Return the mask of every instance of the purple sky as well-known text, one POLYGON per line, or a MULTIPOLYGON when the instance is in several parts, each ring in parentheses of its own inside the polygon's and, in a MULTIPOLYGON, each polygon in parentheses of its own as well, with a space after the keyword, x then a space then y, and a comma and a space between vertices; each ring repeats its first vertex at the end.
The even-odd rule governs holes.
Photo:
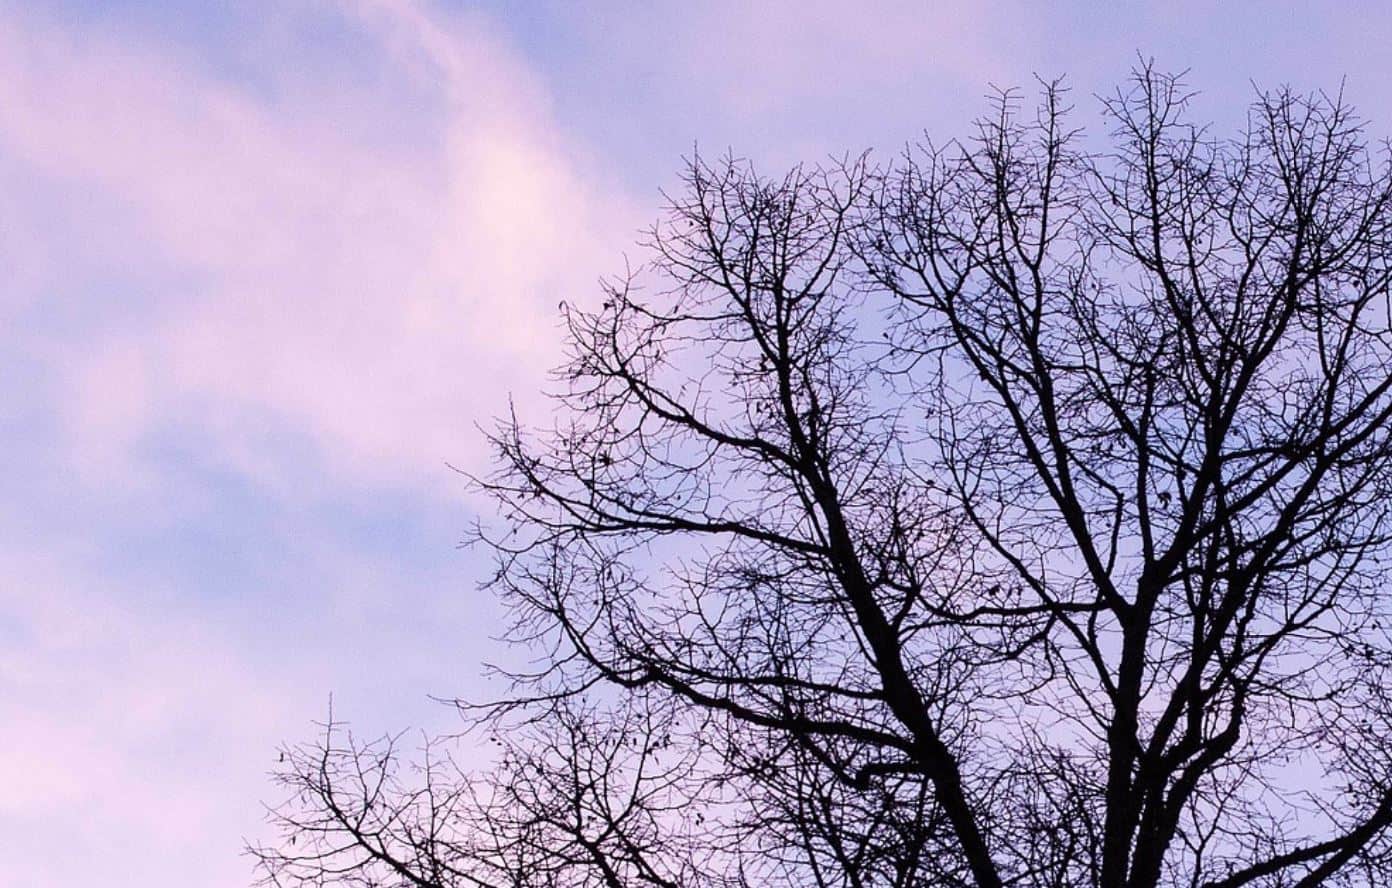
POLYGON ((1346 90, 1380 136, 1392 131, 1392 13, 1373 3, 1227 3, 1216 17, 1198 3, 621 3, 278 0, 264 3, 0 2, 0 442, 6 466, 0 503, 0 727, 0 885, 243 886, 250 880, 242 837, 258 837, 276 743, 305 738, 329 701, 361 731, 452 726, 450 714, 425 695, 478 695, 498 613, 473 587, 484 565, 454 545, 477 509, 446 464, 479 469, 485 456, 475 425, 504 410, 511 392, 525 415, 546 416, 538 391, 558 352, 556 302, 592 297, 598 275, 617 270, 691 145, 749 155, 767 167, 875 146, 886 156, 925 129, 939 138, 963 135, 990 84, 1030 84, 1033 73, 1070 75, 1081 125, 1098 121, 1093 93, 1115 85, 1141 52, 1189 75, 1220 130, 1237 124, 1254 82, 1346 90))

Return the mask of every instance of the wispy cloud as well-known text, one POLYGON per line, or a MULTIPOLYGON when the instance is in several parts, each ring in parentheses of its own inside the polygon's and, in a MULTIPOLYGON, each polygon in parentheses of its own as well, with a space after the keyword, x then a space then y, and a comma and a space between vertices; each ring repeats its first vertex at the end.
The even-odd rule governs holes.
POLYGON ((350 715, 387 728, 421 722, 426 692, 464 691, 487 630, 450 543, 464 521, 447 461, 477 465, 483 452, 474 425, 505 409, 509 388, 530 398, 557 352, 557 300, 590 290, 634 225, 623 197, 606 188, 551 117, 545 86, 481 20, 448 17, 409 3, 278 7, 273 17, 326 16, 373 54, 303 71, 289 58, 272 59, 257 89, 221 74, 193 49, 91 30, 36 13, 0 12, 0 257, 8 269, 0 309, 6 327, 0 383, 0 442, 21 474, 0 509, 0 719, 6 726, 0 827, 29 853, 0 860, 0 883, 246 884, 250 865, 236 853, 242 836, 256 832, 274 745, 301 735, 333 689, 350 689, 350 715), (356 65, 372 67, 373 77, 346 75, 356 65))
POLYGON ((353 20, 378 38, 401 96, 414 97, 426 110, 383 107, 383 94, 338 99, 329 111, 269 103, 204 75, 186 61, 143 47, 11 21, 0 32, 0 151, 59 190, 94 195, 75 249, 101 248, 81 258, 110 272, 114 291, 90 296, 137 320, 51 344, 55 371, 66 380, 65 425, 83 463, 111 463, 127 447, 163 425, 197 423, 206 443, 249 472, 274 474, 275 435, 304 435, 331 468, 371 482, 428 484, 447 458, 467 460, 477 445, 472 423, 496 412, 508 387, 533 388, 555 353, 556 299, 589 287, 611 256, 605 234, 623 228, 623 202, 591 186, 549 121, 544 90, 486 31, 463 22, 442 23, 407 3, 367 4, 353 20), (360 144, 353 135, 362 122, 336 119, 344 113, 368 116, 378 127, 421 126, 428 137, 411 144, 360 144), (160 295, 120 294, 121 284, 159 277, 160 295))

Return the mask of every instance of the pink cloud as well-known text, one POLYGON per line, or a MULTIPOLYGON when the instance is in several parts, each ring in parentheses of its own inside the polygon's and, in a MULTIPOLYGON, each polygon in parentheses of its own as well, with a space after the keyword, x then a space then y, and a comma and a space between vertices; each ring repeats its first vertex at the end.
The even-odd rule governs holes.
MULTIPOLYGON (((173 434, 208 460, 288 502, 286 513, 310 509, 304 476, 319 472, 340 489, 391 488, 425 500, 458 496, 444 461, 477 465, 482 450, 474 425, 505 409, 508 388, 530 397, 557 356, 557 300, 586 297, 629 239, 638 219, 552 121, 543 84, 479 22, 428 15, 410 3, 357 6, 342 13, 378 53, 391 87, 311 77, 272 97, 225 82, 192 57, 134 37, 97 34, 9 11, 0 13, 0 181, 26 184, 0 195, 6 219, 34 220, 62 205, 66 227, 19 224, 0 228, 0 254, 18 274, 0 291, 0 317, 42 309, 60 290, 85 287, 57 324, 8 329, 7 344, 41 364, 42 414, 57 421, 62 495, 99 490, 102 504, 140 504, 130 524, 160 528, 223 519, 217 491, 173 484, 174 467, 141 454, 152 433, 173 434), (419 128, 409 138, 378 131, 400 125, 419 128)), ((235 588, 223 602, 203 588, 165 588, 143 576, 197 575, 199 554, 168 552, 173 568, 142 564, 112 576, 114 527, 85 544, 43 528, 0 545, 0 721, 6 725, 0 827, 25 852, 0 860, 0 884, 91 884, 93 879, 142 884, 246 885, 251 867, 238 853, 243 836, 256 835, 275 744, 303 736, 332 687, 367 731, 448 718, 425 694, 457 692, 477 666, 480 610, 456 561, 415 564, 364 555, 302 515, 276 515, 294 544, 294 564, 268 567, 272 588, 235 588), (284 600, 284 613, 254 612, 284 600)), ((22 502, 0 513, 0 526, 30 528, 22 502)), ((75 515, 73 535, 126 515, 75 515)), ((448 559, 454 537, 428 541, 448 559)))
POLYGON ((7 727, 0 777, 7 789, 0 801, 0 825, 19 851, 0 858, 0 882, 7 884, 84 884, 101 872, 121 883, 161 884, 174 873, 206 872, 203 884, 246 884, 246 866, 238 858, 238 837, 256 821, 251 759, 258 751, 265 760, 274 731, 290 722, 287 710, 295 696, 254 670, 222 640, 188 619, 167 618, 154 623, 107 599, 113 589, 54 557, 0 551, 0 614, 20 638, 0 647, 0 718, 7 727))
POLYGON ((241 854, 243 838, 265 838, 261 802, 276 800, 265 775, 274 767, 276 745, 308 736, 311 719, 325 715, 327 688, 338 688, 341 710, 364 732, 399 730, 406 725, 454 727, 450 712, 426 699, 422 678, 438 669, 457 675, 443 646, 420 631, 408 642, 384 630, 387 602, 408 602, 426 618, 457 626, 466 622, 447 602, 433 602, 403 587, 402 577, 387 566, 311 540, 299 569, 334 588, 312 623, 314 633, 266 658, 226 616, 188 606, 184 592, 97 570, 85 547, 53 545, 43 554, 0 545, 0 722, 5 725, 5 754, 0 757, 0 827, 16 852, 0 856, 0 885, 68 885, 113 884, 238 886, 250 883, 251 864, 241 854), (371 650, 376 657, 348 656, 346 652, 371 650))
POLYGON ((331 113, 266 103, 201 73, 196 65, 157 50, 15 21, 0 24, 0 148, 46 177, 102 195, 105 216, 87 223, 114 241, 105 252, 165 269, 189 283, 181 294, 140 309, 149 315, 60 356, 72 392, 67 420, 78 456, 132 442, 153 423, 197 421, 232 462, 251 474, 275 476, 273 447, 248 430, 272 421, 315 442, 328 468, 357 480, 414 485, 438 483, 444 460, 470 461, 479 451, 474 425, 505 408, 505 391, 532 392, 557 354, 556 301, 590 293, 636 225, 629 207, 599 186, 549 119, 544 90, 523 65, 477 23, 438 21, 408 2, 355 6, 353 19, 381 43, 404 86, 444 109, 433 136, 417 144, 361 143, 340 114, 374 115, 394 125, 381 95, 338 96, 331 113))

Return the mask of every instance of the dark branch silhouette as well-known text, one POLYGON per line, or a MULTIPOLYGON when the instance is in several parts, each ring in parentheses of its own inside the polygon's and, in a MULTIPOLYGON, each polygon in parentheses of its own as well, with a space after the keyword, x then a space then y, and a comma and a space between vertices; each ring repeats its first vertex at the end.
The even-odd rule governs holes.
POLYGON ((275 885, 488 886, 1262 886, 1392 884, 1392 644, 1386 561, 1392 554, 1392 173, 1341 96, 1261 93, 1237 138, 1220 138, 1190 120, 1181 81, 1146 67, 1103 103, 1108 137, 1087 149, 1058 83, 1046 83, 1033 113, 1005 92, 969 142, 919 146, 886 168, 861 158, 764 179, 741 161, 692 161, 639 271, 608 285, 596 309, 564 308, 570 336, 550 431, 507 420, 495 432, 498 472, 476 483, 498 503, 500 519, 477 536, 499 559, 493 587, 512 608, 511 636, 540 662, 502 703, 464 709, 500 746, 494 767, 466 771, 429 751, 402 760, 393 741, 358 746, 332 724, 320 742, 292 751, 279 777, 292 799, 273 813, 284 840, 256 851, 267 882, 275 885))

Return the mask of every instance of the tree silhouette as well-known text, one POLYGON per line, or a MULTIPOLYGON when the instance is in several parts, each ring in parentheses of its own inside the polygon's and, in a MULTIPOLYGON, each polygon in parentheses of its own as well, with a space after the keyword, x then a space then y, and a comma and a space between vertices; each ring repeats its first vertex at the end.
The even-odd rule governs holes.
POLYGON ((1108 135, 1089 150, 1053 82, 1030 114, 1007 92, 968 142, 919 146, 886 168, 862 158, 763 179, 742 161, 691 162, 639 270, 607 285, 595 310, 566 309, 570 354, 559 375, 555 426, 528 430, 514 416, 496 430, 497 473, 476 482, 499 504, 500 519, 477 533, 499 560, 493 586, 512 609, 511 637, 539 663, 503 702, 464 709, 499 748, 490 769, 457 769, 432 752, 403 758, 381 744, 358 745, 332 723, 320 742, 292 749, 279 777, 293 797, 273 814, 285 840, 256 850, 267 883, 377 885, 1291 886, 1392 884, 1392 647, 1386 561, 1392 554, 1392 173, 1340 96, 1260 93, 1239 136, 1222 140, 1189 120, 1181 81, 1146 67, 1103 103, 1108 135))

